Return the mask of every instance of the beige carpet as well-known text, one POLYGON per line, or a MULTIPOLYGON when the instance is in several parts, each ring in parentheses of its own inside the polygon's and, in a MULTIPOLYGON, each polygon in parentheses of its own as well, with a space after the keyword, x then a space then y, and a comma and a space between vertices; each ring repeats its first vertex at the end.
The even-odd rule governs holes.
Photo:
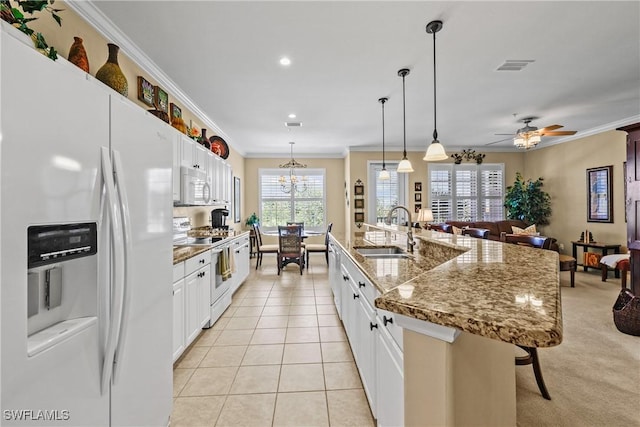
POLYGON ((570 287, 568 272, 561 273, 564 336, 562 345, 539 350, 543 375, 552 400, 548 401, 541 397, 530 365, 516 367, 517 389, 517 422, 519 426, 640 426, 640 338, 624 334, 618 331, 613 323, 612 308, 620 289, 620 279, 609 278, 606 283, 600 280, 600 273, 595 271, 584 272, 580 271, 576 273, 575 289, 570 287))

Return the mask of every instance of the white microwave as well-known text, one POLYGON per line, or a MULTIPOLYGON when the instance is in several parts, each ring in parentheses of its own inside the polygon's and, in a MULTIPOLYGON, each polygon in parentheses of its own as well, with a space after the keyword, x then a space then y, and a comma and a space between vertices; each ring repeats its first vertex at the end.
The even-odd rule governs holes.
POLYGON ((209 182, 208 184, 206 173, 197 169, 181 166, 181 205, 208 205, 212 203, 211 194, 211 188, 209 182))

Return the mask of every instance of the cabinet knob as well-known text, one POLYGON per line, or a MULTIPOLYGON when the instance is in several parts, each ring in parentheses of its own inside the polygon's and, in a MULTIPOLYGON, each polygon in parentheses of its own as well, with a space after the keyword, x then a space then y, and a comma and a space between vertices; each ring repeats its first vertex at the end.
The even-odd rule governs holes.
POLYGON ((358 282, 358 287, 361 288, 365 287, 367 285, 363 282, 358 282))
POLYGON ((204 264, 205 262, 205 260, 204 259, 200 259, 199 262, 199 263, 204 264))
POLYGON ((355 301, 356 298, 360 298, 360 295, 359 294, 355 294, 354 292, 353 297, 355 301))
POLYGON ((385 327, 388 323, 394 324, 393 323, 393 319, 392 317, 388 318, 387 317, 383 315, 383 322, 385 327))
POLYGON ((344 275, 342 276, 344 281, 348 281, 348 276, 344 275))
POLYGON ((378 326, 377 324, 372 324, 374 323, 370 322, 370 328, 371 332, 375 327, 377 330, 378 326))

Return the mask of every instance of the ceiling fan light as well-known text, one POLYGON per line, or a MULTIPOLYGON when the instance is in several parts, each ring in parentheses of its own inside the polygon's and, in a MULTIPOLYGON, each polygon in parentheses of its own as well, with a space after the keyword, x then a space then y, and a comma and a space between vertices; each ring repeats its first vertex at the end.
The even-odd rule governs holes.
POLYGON ((541 136, 539 135, 534 135, 529 138, 529 143, 533 145, 537 145, 540 141, 541 143, 541 136))
POLYGON ((397 170, 398 173, 410 173, 414 172, 414 170, 410 162, 406 157, 402 159, 398 165, 397 170))
POLYGON ((525 146, 525 140, 522 136, 518 135, 514 140, 514 145, 519 148, 524 148, 525 146))
POLYGON ((429 146, 423 158, 424 161, 440 161, 448 159, 448 157, 442 144, 438 140, 434 140, 429 146))
POLYGON ((386 169, 382 169, 384 170, 381 170, 378 179, 381 180, 388 180, 390 179, 390 175, 388 171, 386 169))

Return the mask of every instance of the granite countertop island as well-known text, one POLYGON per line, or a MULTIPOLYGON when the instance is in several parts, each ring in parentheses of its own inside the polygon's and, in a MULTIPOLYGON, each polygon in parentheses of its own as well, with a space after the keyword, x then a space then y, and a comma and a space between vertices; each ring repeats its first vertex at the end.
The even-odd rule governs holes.
POLYGON ((555 252, 434 231, 413 229, 416 242, 414 252, 404 259, 373 259, 362 256, 356 248, 371 246, 398 246, 406 249, 406 227, 377 225, 365 225, 369 230, 347 247, 344 241, 337 241, 382 294, 375 302, 376 307, 395 313, 504 342, 531 347, 552 347, 562 342, 562 318, 559 279, 558 254, 555 252))

